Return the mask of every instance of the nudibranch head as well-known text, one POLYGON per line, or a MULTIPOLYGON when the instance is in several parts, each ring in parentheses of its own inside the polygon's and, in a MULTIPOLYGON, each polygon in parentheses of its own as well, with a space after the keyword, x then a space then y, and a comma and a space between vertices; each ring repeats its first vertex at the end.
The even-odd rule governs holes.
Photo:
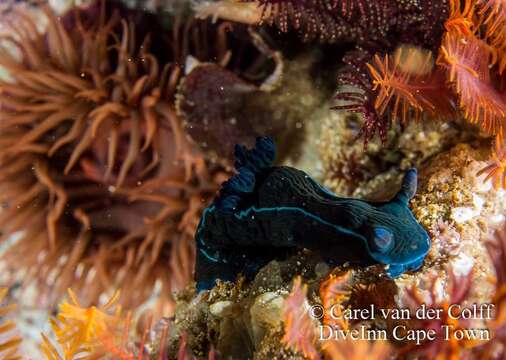
POLYGON ((415 270, 421 266, 430 246, 430 239, 428 233, 416 220, 408 206, 409 200, 415 195, 417 186, 417 169, 410 169, 405 176, 400 190, 391 201, 374 205, 377 211, 373 211, 369 214, 365 232, 370 254, 373 259, 388 266, 387 272, 392 278, 410 270, 415 270))

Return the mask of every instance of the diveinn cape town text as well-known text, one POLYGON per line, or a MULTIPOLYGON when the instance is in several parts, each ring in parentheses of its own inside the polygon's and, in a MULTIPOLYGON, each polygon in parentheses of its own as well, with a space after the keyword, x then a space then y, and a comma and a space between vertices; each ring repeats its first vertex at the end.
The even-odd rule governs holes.
MULTIPOLYGON (((490 340, 490 330, 486 328, 456 328, 451 325, 441 325, 441 329, 409 329, 402 324, 392 328, 390 336, 385 329, 371 329, 363 325, 356 328, 345 330, 341 329, 337 326, 320 325, 320 340, 385 340, 391 338, 401 341, 405 340, 413 341, 418 345, 428 340, 432 341, 441 336, 443 340, 490 340)), ((359 320, 373 320, 378 316, 395 320, 408 320, 414 318, 422 320, 436 320, 448 315, 449 319, 461 320, 489 320, 493 318, 494 304, 475 304, 465 307, 459 304, 450 305, 448 309, 432 308, 423 305, 414 312, 407 309, 376 309, 372 303, 369 308, 359 309, 342 309, 340 305, 335 305, 329 309, 329 315, 332 319, 359 320)), ((323 312, 319 312, 320 308, 311 308, 311 315, 319 318, 323 316, 323 312)))

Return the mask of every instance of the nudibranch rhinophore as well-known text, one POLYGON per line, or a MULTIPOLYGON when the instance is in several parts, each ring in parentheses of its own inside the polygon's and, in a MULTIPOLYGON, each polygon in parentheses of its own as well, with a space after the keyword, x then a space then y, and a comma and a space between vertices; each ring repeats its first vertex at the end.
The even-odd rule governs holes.
POLYGON ((284 166, 273 166, 276 150, 271 138, 257 138, 255 147, 249 150, 238 144, 235 149, 235 166, 238 173, 222 184, 219 196, 204 211, 195 235, 197 250, 196 270, 195 275, 198 290, 213 288, 216 279, 234 281, 239 272, 248 277, 253 275, 269 261, 280 257, 295 248, 306 248, 321 255, 330 264, 335 265, 346 262, 368 265, 378 263, 386 265, 386 273, 391 277, 396 277, 407 271, 419 269, 430 247, 430 239, 425 229, 417 222, 408 206, 408 202, 416 194, 417 180, 417 171, 413 168, 406 173, 400 190, 392 200, 387 202, 370 202, 358 199, 338 197, 319 184, 302 170, 284 166))

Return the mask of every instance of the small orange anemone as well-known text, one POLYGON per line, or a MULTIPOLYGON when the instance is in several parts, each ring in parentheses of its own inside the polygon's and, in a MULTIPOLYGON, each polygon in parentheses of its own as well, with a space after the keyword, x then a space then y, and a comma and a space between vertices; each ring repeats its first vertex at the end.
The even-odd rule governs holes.
POLYGON ((307 290, 307 285, 302 285, 301 276, 294 278, 293 289, 285 301, 283 318, 284 324, 284 335, 281 341, 286 347, 298 352, 303 353, 305 357, 312 360, 321 359, 316 347, 317 343, 317 328, 313 320, 310 315, 310 309, 306 298, 307 290))
MULTIPOLYGON (((503 8, 489 1, 480 11, 481 17, 486 16, 485 23, 487 30, 485 36, 488 43, 478 37, 477 30, 480 21, 471 15, 477 3, 473 1, 465 1, 465 11, 461 12, 454 10, 453 15, 448 21, 447 31, 442 42, 438 64, 447 70, 449 82, 457 94, 460 106, 466 119, 472 123, 478 124, 484 131, 495 136, 495 148, 492 159, 491 164, 479 171, 477 175, 485 174, 485 181, 491 179, 496 187, 506 187, 504 176, 506 172, 506 152, 504 141, 506 106, 506 99, 495 85, 497 75, 492 67, 493 64, 499 63, 499 74, 504 70, 502 63, 506 58, 498 45, 497 39, 500 35, 492 35, 490 27, 498 20, 494 17, 503 8), (458 21, 460 19, 460 27, 450 25, 458 21)), ((452 2, 455 9, 460 9, 460 2, 456 0, 452 2)))
POLYGON ((85 354, 89 355, 95 352, 100 345, 100 339, 107 333, 113 331, 118 328, 122 320, 121 313, 121 308, 116 305, 119 296, 119 292, 115 292, 108 302, 102 306, 98 307, 94 306, 86 307, 82 306, 73 292, 68 289, 68 295, 71 302, 65 301, 59 306, 59 312, 56 318, 51 320, 51 326, 62 353, 63 357, 58 350, 44 334, 42 334, 43 340, 41 348, 47 359, 51 359, 58 360, 63 358, 67 359, 74 359, 76 356, 85 354))
MULTIPOLYGON (((7 360, 20 360, 22 359, 18 352, 18 348, 23 339, 13 333, 16 327, 15 323, 9 320, 0 323, 0 355, 2 359, 7 360)), ((17 307, 13 304, 6 305, 2 304, 5 300, 8 293, 8 288, 0 288, 0 318, 2 318, 13 311, 17 307)))
POLYGON ((497 62, 499 69, 499 73, 502 74, 506 68, 506 3, 502 0, 478 0, 477 2, 480 8, 479 15, 480 13, 485 30, 484 36, 497 53, 497 62))
POLYGON ((467 350, 479 345, 479 341, 464 338, 460 339, 454 336, 455 333, 470 326, 470 319, 464 319, 454 312, 450 315, 450 306, 456 304, 466 305, 472 288, 473 271, 463 275, 456 275, 451 267, 448 272, 447 288, 443 292, 444 296, 442 299, 438 288, 439 280, 437 276, 433 276, 429 281, 426 295, 421 291, 419 285, 414 285, 407 289, 403 300, 413 312, 418 310, 423 305, 430 309, 439 309, 441 315, 433 319, 418 319, 412 315, 412 318, 416 323, 417 328, 424 329, 432 329, 436 335, 434 340, 426 340, 420 344, 406 344, 401 350, 401 354, 411 353, 416 352, 425 357, 432 358, 459 359, 466 355, 467 350))
POLYGON ((454 87, 459 97, 460 106, 466 119, 473 123, 479 124, 484 130, 492 134, 497 134, 503 132, 503 119, 506 114, 506 101, 494 87, 491 82, 489 65, 491 61, 491 54, 486 44, 472 35, 464 39, 459 34, 447 33, 442 43, 439 64, 448 69, 448 80, 454 87))
POLYGON ((503 358, 506 356, 506 280, 506 232, 504 227, 495 231, 491 239, 486 244, 496 275, 489 280, 495 285, 495 293, 492 299, 491 303, 494 307, 493 319, 489 319, 487 325, 491 330, 491 337, 490 341, 477 348, 475 352, 477 359, 503 358))
POLYGON ((417 121, 421 120, 423 113, 435 118, 448 118, 455 113, 451 96, 445 86, 445 79, 442 73, 433 69, 433 58, 430 52, 423 53, 420 49, 400 47, 392 57, 387 55, 382 59, 376 54, 373 65, 367 64, 373 80, 373 91, 379 91, 374 104, 379 116, 385 116, 389 114, 393 121, 399 120, 404 124, 413 118, 417 121))
POLYGON ((349 270, 345 272, 337 274, 332 274, 324 281, 320 285, 319 291, 322 302, 324 314, 323 315, 323 324, 333 326, 331 327, 337 326, 341 329, 346 330, 350 329, 348 320, 343 318, 342 315, 345 303, 349 300, 351 293, 351 286, 350 282, 351 278, 351 271, 349 270))
POLYGON ((445 23, 445 27, 446 31, 450 32, 454 31, 462 35, 467 36, 474 32, 476 28, 475 24, 476 20, 474 4, 473 1, 465 0, 461 6, 461 0, 450 0, 449 3, 450 9, 448 18, 445 23))

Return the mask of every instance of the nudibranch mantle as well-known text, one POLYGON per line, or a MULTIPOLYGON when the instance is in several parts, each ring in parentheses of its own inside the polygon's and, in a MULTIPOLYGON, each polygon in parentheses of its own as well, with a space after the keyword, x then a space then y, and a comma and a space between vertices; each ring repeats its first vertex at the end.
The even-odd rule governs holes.
POLYGON ((391 277, 396 277, 407 271, 419 269, 430 247, 430 239, 425 229, 417 222, 408 206, 409 200, 416 194, 417 174, 415 169, 409 170, 404 177, 401 188, 395 197, 387 202, 369 202, 358 199, 338 197, 319 184, 303 171, 284 166, 273 166, 275 155, 275 145, 269 137, 257 138, 255 147, 249 150, 238 144, 235 149, 236 167, 238 173, 223 184, 219 195, 209 207, 205 209, 196 232, 197 257, 195 276, 198 290, 213 288, 216 279, 233 281, 239 273, 250 276, 256 273, 260 267, 296 248, 307 248, 319 254, 329 263, 335 265, 346 262, 368 265, 378 263, 386 265, 386 273, 391 277))

